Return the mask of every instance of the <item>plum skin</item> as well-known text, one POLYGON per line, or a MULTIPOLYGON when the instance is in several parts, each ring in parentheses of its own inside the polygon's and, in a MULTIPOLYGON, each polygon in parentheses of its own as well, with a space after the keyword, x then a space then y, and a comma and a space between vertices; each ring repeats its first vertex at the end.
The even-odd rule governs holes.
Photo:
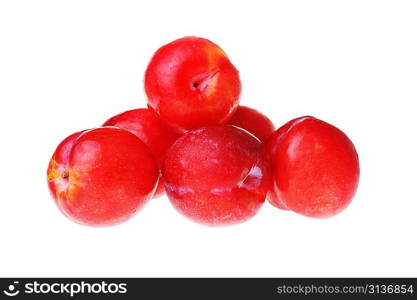
POLYGON ((227 123, 228 124, 233 125, 246 130, 258 138, 261 142, 265 143, 273 133, 275 131, 275 127, 271 120, 266 116, 257 110, 252 108, 240 105, 235 112, 232 117, 227 123))
POLYGON ((325 218, 333 216, 344 210, 353 199, 359 182, 360 169, 358 156, 355 147, 348 137, 341 130, 330 124, 310 116, 306 116, 290 121, 276 131, 271 137, 267 145, 268 157, 273 170, 273 183, 272 196, 268 200, 277 207, 291 210, 302 215, 315 218, 325 218))
MULTIPOLYGON (((134 134, 141 139, 142 142, 149 148, 157 163, 159 168, 161 168, 167 151, 179 136, 179 135, 169 130, 159 119, 155 112, 146 108, 139 109, 135 109, 126 111, 112 117, 103 124, 103 126, 114 126, 128 131, 134 134)), ((156 190, 153 197, 156 198, 165 194, 165 190, 163 182, 160 175, 160 179, 156 190)))
POLYGON ((161 120, 177 132, 181 133, 204 126, 214 124, 223 124, 227 122, 235 111, 238 104, 241 91, 241 84, 238 72, 222 49, 217 45, 207 39, 196 37, 185 37, 174 41, 159 48, 153 56, 145 72, 144 85, 148 100, 148 107, 152 109, 160 116, 161 120))
POLYGON ((242 129, 229 125, 211 125, 187 132, 174 143, 167 153, 162 172, 168 197, 175 209, 190 219, 198 223, 211 226, 222 226, 242 223, 255 215, 263 204, 269 187, 270 174, 262 144, 257 138, 242 129))
POLYGON ((149 150, 140 139, 127 131, 117 128, 103 127, 72 134, 59 144, 50 161, 47 172, 48 185, 52 195, 61 211, 72 220, 83 225, 96 226, 110 226, 124 222, 140 210, 143 206, 152 196, 158 181, 158 169, 153 157, 149 150))

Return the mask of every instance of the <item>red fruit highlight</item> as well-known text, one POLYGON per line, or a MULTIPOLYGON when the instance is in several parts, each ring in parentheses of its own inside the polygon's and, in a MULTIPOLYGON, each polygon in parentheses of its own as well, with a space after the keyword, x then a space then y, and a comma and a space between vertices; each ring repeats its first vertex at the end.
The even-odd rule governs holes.
MULTIPOLYGON (((114 126, 128 131, 134 134, 141 139, 150 150, 159 166, 161 168, 167 151, 179 136, 171 131, 162 123, 154 112, 148 109, 144 108, 142 109, 137 109, 126 111, 111 118, 104 123, 103 126, 114 126)), ((165 194, 163 180, 160 179, 153 198, 155 198, 165 194)))
POLYGON ((277 207, 289 209, 306 216, 318 218, 324 218, 334 216, 346 208, 351 201, 357 189, 359 178, 359 163, 357 154, 354 146, 348 137, 340 130, 332 125, 312 117, 307 116, 292 120, 276 131, 268 143, 268 154, 273 170, 273 195, 268 199, 277 207))
POLYGON ((178 139, 168 151, 162 172, 168 197, 176 209, 187 217, 199 223, 214 226, 230 225, 240 223, 249 219, 257 213, 264 201, 269 187, 269 172, 261 142, 253 136, 242 129, 227 125, 208 126, 188 132, 178 139))
POLYGON ((244 106, 238 106, 237 110, 232 117, 228 122, 228 124, 236 126, 246 130, 257 137, 261 142, 266 142, 275 130, 274 124, 270 120, 270 119, 260 112, 254 109, 244 106))
POLYGON ((157 112, 163 122, 167 124, 176 131, 180 133, 207 125, 216 124, 224 124, 230 119, 238 104, 241 91, 241 85, 238 72, 221 48, 207 39, 195 37, 183 37, 159 48, 150 61, 145 74, 145 90, 148 97, 148 106, 157 112))
POLYGON ((156 186, 158 178, 158 171, 156 163, 149 150, 136 136, 124 130, 104 127, 73 134, 64 140, 57 148, 50 161, 47 172, 47 178, 51 193, 62 212, 71 219, 81 224, 93 226, 106 226, 118 224, 128 219, 140 209, 152 195, 156 186))

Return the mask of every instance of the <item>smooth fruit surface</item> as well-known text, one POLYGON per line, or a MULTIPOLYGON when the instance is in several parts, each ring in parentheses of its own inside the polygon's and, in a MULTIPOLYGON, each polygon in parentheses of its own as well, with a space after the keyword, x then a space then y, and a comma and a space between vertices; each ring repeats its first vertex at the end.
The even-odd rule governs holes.
POLYGON ((148 97, 148 106, 158 113, 163 122, 167 124, 176 131, 180 133, 207 125, 214 124, 224 124, 230 119, 238 104, 241 91, 241 85, 238 72, 222 49, 212 42, 206 39, 195 37, 183 37, 159 48, 150 61, 145 74, 145 90, 148 97))
POLYGON ((275 158, 279 144, 279 142, 282 138, 290 125, 292 121, 287 123, 283 126, 278 129, 279 130, 274 131, 266 143, 266 147, 267 147, 266 151, 272 174, 272 179, 270 189, 267 195, 267 200, 274 206, 280 209, 284 210, 288 210, 287 206, 277 194, 277 189, 276 182, 274 179, 274 169, 279 167, 278 166, 274 167, 275 165, 275 158))
MULTIPOLYGON (((126 111, 111 118, 104 123, 103 126, 114 126, 128 131, 140 138, 151 151, 160 169, 161 168, 167 151, 169 148, 175 141, 178 137, 178 135, 172 132, 162 123, 154 112, 148 109, 144 108, 142 109, 137 109, 126 111)), ((154 195, 154 198, 163 195, 165 192, 163 181, 160 179, 159 183, 154 195)))
POLYGON ((81 224, 95 226, 106 226, 118 224, 126 220, 138 211, 152 195, 156 186, 158 178, 158 171, 156 163, 149 150, 136 136, 122 129, 104 127, 73 134, 64 140, 57 148, 50 161, 47 172, 48 185, 53 196, 62 212, 71 219, 81 224))
POLYGON ((262 142, 266 142, 270 136, 271 136, 275 129, 274 125, 270 119, 260 112, 254 109, 244 106, 238 106, 236 111, 228 122, 228 124, 236 126, 246 130, 258 138, 262 142))
POLYGON ((176 209, 189 218, 199 223, 216 226, 236 224, 246 221, 257 213, 264 201, 269 187, 269 171, 261 142, 252 135, 241 129, 228 125, 215 125, 203 127, 185 134, 175 142, 168 152, 163 168, 163 176, 168 197, 176 209))
POLYGON ((320 218, 330 217, 344 210, 350 203, 357 189, 359 178, 359 160, 354 145, 342 131, 332 125, 310 116, 306 116, 292 120, 279 129, 271 138, 268 144, 268 154, 273 170, 274 195, 268 199, 278 207, 289 209, 306 216, 320 218))

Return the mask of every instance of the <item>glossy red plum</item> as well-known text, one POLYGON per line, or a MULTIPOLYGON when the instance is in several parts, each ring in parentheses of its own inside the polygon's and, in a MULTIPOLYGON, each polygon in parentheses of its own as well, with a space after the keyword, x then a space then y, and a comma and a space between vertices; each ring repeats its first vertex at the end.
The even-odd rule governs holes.
POLYGON ((48 185, 53 196, 62 212, 71 219, 81 224, 93 226, 108 226, 117 224, 126 220, 137 212, 153 194, 158 180, 158 168, 150 151, 140 139, 127 131, 116 128, 103 127, 73 134, 64 140, 57 148, 50 161, 47 172, 48 185))
POLYGON ((348 137, 340 130, 332 125, 312 117, 307 116, 290 121, 273 134, 268 143, 268 154, 273 170, 273 196, 268 198, 275 206, 288 209, 308 217, 323 218, 334 216, 346 208, 351 201, 357 189, 359 178, 359 165, 358 156, 354 146, 348 137))
POLYGON ((271 136, 275 129, 274 125, 269 118, 260 112, 254 109, 244 106, 238 106, 237 110, 232 117, 228 122, 228 124, 236 126, 246 130, 258 138, 262 142, 266 142, 270 136, 271 136))
POLYGON ((214 226, 230 225, 244 222, 256 214, 264 202, 269 185, 269 171, 261 142, 252 135, 241 129, 228 125, 212 125, 188 132, 178 139, 168 151, 162 172, 168 197, 176 209, 184 215, 199 223, 214 226))
POLYGON ((267 156, 272 174, 272 179, 270 189, 267 195, 267 200, 274 206, 280 209, 284 210, 288 210, 286 205, 277 195, 275 191, 277 189, 275 181, 273 177, 274 173, 274 159, 278 146, 278 138, 282 136, 282 134, 286 129, 290 121, 288 123, 281 127, 272 134, 266 143, 266 150, 267 156))
MULTIPOLYGON (((127 111, 111 118, 102 125, 105 126, 114 126, 128 131, 134 134, 141 139, 150 150, 159 166, 161 168, 167 151, 169 148, 175 141, 178 137, 178 135, 172 132, 161 122, 156 114, 151 110, 145 108, 143 109, 136 109, 127 111)), ((165 192, 163 181, 160 179, 157 189, 154 194, 154 198, 163 195, 165 192)))
POLYGON ((144 83, 148 101, 148 106, 158 113, 162 121, 166 123, 177 132, 181 133, 207 125, 216 124, 224 124, 230 119, 238 104, 241 91, 241 85, 238 72, 222 49, 217 45, 206 39, 195 37, 184 37, 161 47, 153 56, 146 70, 144 83))

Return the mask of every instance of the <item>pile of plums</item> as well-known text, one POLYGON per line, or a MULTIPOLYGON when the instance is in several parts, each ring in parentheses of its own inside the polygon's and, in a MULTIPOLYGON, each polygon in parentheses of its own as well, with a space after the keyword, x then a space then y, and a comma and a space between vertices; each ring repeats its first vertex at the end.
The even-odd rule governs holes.
POLYGON ((214 226, 231 225, 246 221, 257 213, 267 198, 272 205, 283 210, 290 210, 309 217, 324 218, 336 215, 348 206, 354 195, 359 181, 359 165, 357 153, 351 141, 342 131, 330 124, 310 116, 301 117, 290 121, 277 130, 267 117, 254 109, 239 105, 241 86, 238 71, 221 48, 209 40, 196 37, 186 37, 173 41, 157 50, 147 68, 144 81, 148 107, 126 111, 107 120, 102 127, 77 132, 64 139, 58 146, 49 163, 47 177, 49 188, 60 210, 71 219, 81 224, 93 226, 106 226, 118 224, 128 219, 141 209, 148 200, 166 194, 175 209, 187 217, 199 223, 214 226))

